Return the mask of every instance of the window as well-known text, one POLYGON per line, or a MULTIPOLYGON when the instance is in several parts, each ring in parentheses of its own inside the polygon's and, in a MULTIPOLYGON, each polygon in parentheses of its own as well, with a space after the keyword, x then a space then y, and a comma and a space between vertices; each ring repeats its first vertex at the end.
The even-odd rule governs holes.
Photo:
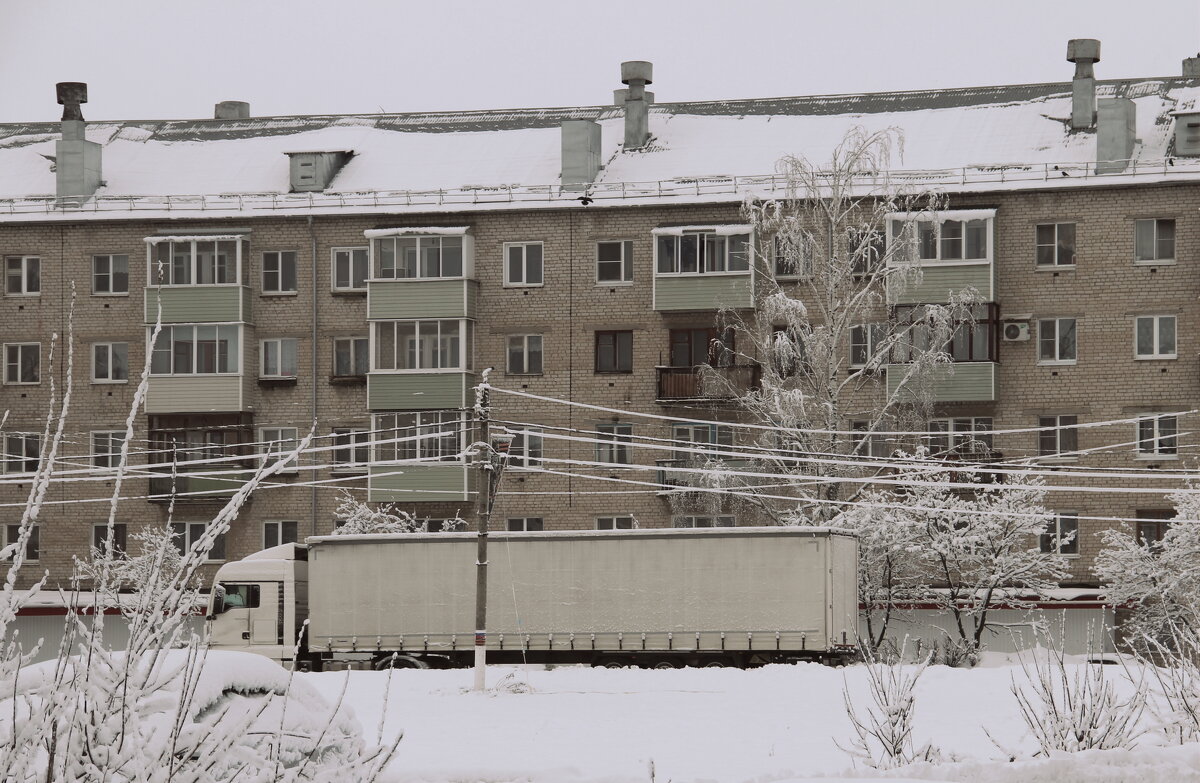
POLYGON ((128 255, 93 255, 92 260, 93 273, 92 277, 93 285, 92 291, 94 295, 128 295, 128 255))
POLYGON ((624 464, 630 464, 630 445, 632 434, 632 425, 625 423, 603 423, 597 425, 596 461, 601 463, 624 464))
POLYGON ((511 532, 529 532, 542 531, 544 528, 543 518, 537 517, 526 517, 522 518, 507 518, 507 530, 511 532))
POLYGON ((36 433, 5 433, 4 438, 4 473, 33 473, 38 469, 41 447, 41 435, 36 433))
POLYGON ((1175 516, 1175 512, 1171 510, 1154 510, 1140 509, 1135 512, 1137 517, 1136 521, 1137 537, 1139 542, 1154 549, 1161 549, 1161 542, 1168 531, 1175 516))
POLYGON ((109 525, 105 523, 98 523, 93 525, 92 547, 103 556, 117 557, 127 552, 127 527, 125 523, 114 522, 112 526, 112 548, 108 547, 109 535, 109 525))
POLYGON ((697 274, 730 272, 741 273, 749 271, 749 232, 727 234, 701 229, 688 229, 670 233, 658 232, 656 245, 657 259, 656 269, 658 274, 697 274))
POLYGON ((852 454, 879 459, 889 458, 892 454, 892 450, 885 433, 877 432, 868 434, 870 427, 870 422, 863 420, 855 420, 850 422, 850 442, 852 449, 852 454))
POLYGON ((6 258, 6 295, 36 295, 40 293, 40 259, 35 256, 15 256, 6 258))
POLYGON ((473 334, 473 322, 464 320, 425 320, 421 321, 386 321, 374 322, 375 347, 373 370, 404 370, 469 369, 473 334))
POLYGON ((730 515, 724 515, 720 516, 678 516, 673 518, 673 526, 676 528, 698 528, 731 527, 735 527, 735 517, 730 515))
POLYGON ((173 286, 184 285, 222 285, 237 284, 240 280, 242 261, 247 243, 239 238, 205 239, 177 238, 156 238, 150 242, 148 281, 152 284, 173 286))
POLYGON ((1060 415, 1038 417, 1038 456, 1049 457, 1065 456, 1073 458, 1075 453, 1078 449, 1077 438, 1078 417, 1074 415, 1060 415))
POLYGON ((540 465, 543 454, 543 438, 540 430, 530 430, 518 431, 508 430, 514 437, 509 449, 508 464, 509 468, 533 468, 540 465))
POLYGON ((728 367, 734 365, 734 330, 730 327, 720 330, 714 327, 702 327, 685 329, 671 329, 669 333, 670 347, 669 361, 671 367, 694 367, 707 364, 718 367, 728 367))
POLYGON ((1075 364, 1077 352, 1076 318, 1055 318, 1038 320, 1039 364, 1075 364))
POLYGON ((239 353, 241 329, 240 325, 178 325, 162 327, 159 336, 152 349, 151 374, 158 375, 226 374, 240 372, 239 353))
POLYGON ((633 336, 633 331, 596 331, 595 336, 595 373, 632 373, 633 356, 632 358, 633 336))
POLYGON ((401 236, 375 239, 376 263, 375 276, 382 279, 416 279, 461 278, 464 272, 463 255, 463 238, 459 236, 401 236))
POLYGON ((994 361, 997 354, 998 326, 998 305, 991 303, 970 305, 970 318, 954 324, 950 337, 944 345, 936 346, 932 343, 933 324, 929 322, 925 308, 920 306, 906 306, 896 308, 896 335, 903 339, 894 347, 892 360, 901 362, 912 361, 911 357, 930 350, 941 350, 947 353, 953 362, 977 362, 994 361))
POLYGON ((128 343, 95 343, 93 347, 93 354, 92 377, 94 382, 101 383, 126 383, 128 379, 128 343))
POLYGON ((853 230, 848 233, 847 246, 850 254, 851 272, 854 277, 859 278, 869 277, 874 274, 882 267, 886 252, 886 237, 882 231, 874 230, 853 230))
POLYGON ((510 335, 507 341, 507 374, 542 374, 542 335, 510 335))
POLYGON ((252 583, 227 583, 223 582, 219 584, 223 591, 221 595, 221 603, 214 609, 217 614, 233 609, 244 609, 259 608, 261 604, 261 585, 252 583))
POLYGON ((298 521, 264 521, 263 526, 263 548, 265 549, 290 543, 296 543, 298 539, 298 521))
POLYGON ((374 426, 377 442, 375 446, 374 462, 390 462, 402 460, 427 460, 460 461, 464 433, 468 424, 460 411, 445 410, 408 413, 379 414, 374 417, 374 426))
POLYGON ((223 459, 240 456, 243 452, 242 442, 250 440, 250 435, 232 427, 208 428, 189 428, 173 426, 152 418, 150 432, 151 448, 160 453, 151 456, 154 462, 163 464, 161 471, 169 473, 172 467, 182 471, 233 470, 239 463, 223 459))
POLYGON ((1139 419, 1137 423, 1137 452, 1139 457, 1175 457, 1178 452, 1177 434, 1179 429, 1176 415, 1159 415, 1139 419))
POLYGON ((774 274, 776 278, 800 278, 809 276, 811 272, 811 251, 809 245, 811 238, 805 231, 776 235, 773 240, 774 274))
POLYGON ((596 278, 598 283, 618 283, 631 282, 633 278, 633 241, 606 241, 597 243, 597 257, 596 278))
POLYGON ((688 450, 679 452, 678 459, 693 459, 698 456, 692 452, 697 449, 708 451, 723 448, 731 448, 733 443, 733 432, 731 427, 724 425, 688 423, 672 424, 671 433, 672 440, 688 450))
POLYGON ((1163 316, 1142 316, 1135 318, 1135 356, 1139 359, 1176 359, 1176 316, 1163 316))
POLYGON ((1173 262, 1175 258, 1175 221, 1171 219, 1148 219, 1135 221, 1135 263, 1173 262))
POLYGON ((543 286, 543 246, 541 242, 531 242, 529 243, 508 243, 504 244, 505 264, 505 271, 504 282, 505 286, 543 286))
POLYGON ((334 472, 366 472, 367 464, 370 460, 370 451, 371 433, 366 430, 360 430, 348 428, 333 428, 334 439, 333 468, 334 472))
POLYGON ((121 452, 125 437, 125 430, 119 431, 92 431, 91 437, 92 466, 102 468, 114 468, 119 465, 121 452))
POLYGON ((333 376, 338 377, 365 376, 369 370, 369 339, 365 337, 349 337, 347 338, 333 338, 334 348, 333 353, 334 359, 333 376))
POLYGON ((5 367, 4 384, 36 384, 40 382, 40 343, 22 343, 4 345, 5 359, 5 367))
POLYGON ((637 528, 636 519, 632 516, 611 516, 596 518, 596 530, 631 530, 637 528))
MULTIPOLYGON (((205 522, 171 522, 170 527, 173 537, 173 541, 180 554, 184 554, 197 544, 205 534, 209 523, 205 522)), ((206 561, 223 561, 225 557, 225 533, 216 536, 206 557, 206 561)))
POLYGON ((365 291, 368 269, 368 248, 333 248, 332 253, 333 260, 332 281, 332 287, 334 292, 342 292, 365 291))
POLYGON ((1068 555, 1079 555, 1079 535, 1077 514, 1073 513, 1058 513, 1047 525, 1046 532, 1040 535, 1039 547, 1041 552, 1068 555))
POLYGON ((1072 266, 1076 265, 1076 223, 1055 223, 1053 224, 1040 224, 1036 226, 1036 262, 1039 267, 1072 266))
MULTIPOLYGON (((29 527, 25 546, 24 561, 36 561, 40 559, 40 525, 34 524, 29 527)), ((8 524, 4 526, 5 539, 1 547, 19 544, 21 528, 21 524, 8 524)))
POLYGON ((887 357, 877 357, 881 345, 886 341, 887 333, 887 324, 864 324, 851 327, 850 336, 850 367, 855 368, 864 367, 878 358, 885 361, 887 357))
POLYGON ((297 374, 297 340, 293 338, 274 338, 261 341, 260 346, 260 354, 261 360, 260 377, 269 378, 295 378, 297 374))
MULTIPOLYGON (((298 443, 297 428, 264 427, 259 429, 259 441, 260 453, 266 456, 267 462, 271 463, 296 449, 298 443)), ((297 460, 293 458, 287 462, 281 472, 292 473, 297 472, 297 460)))
POLYGON ((267 294, 280 294, 297 293, 297 254, 292 251, 271 251, 262 253, 262 293, 267 294))
POLYGON ((992 447, 992 419, 988 417, 964 417, 958 418, 932 420, 929 425, 929 434, 923 439, 932 456, 985 457, 990 454, 992 447))

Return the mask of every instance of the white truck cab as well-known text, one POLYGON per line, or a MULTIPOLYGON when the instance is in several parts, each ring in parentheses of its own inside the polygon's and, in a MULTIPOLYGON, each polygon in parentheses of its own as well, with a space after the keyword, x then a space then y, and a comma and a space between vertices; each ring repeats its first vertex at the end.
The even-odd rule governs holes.
MULTIPOLYGON (((302 544, 286 544, 251 554, 242 560, 228 563, 220 567, 215 577, 207 617, 209 624, 209 644, 211 648, 253 652, 288 665, 296 654, 298 628, 297 617, 307 617, 307 547, 302 544)), ((302 644, 299 657, 304 658, 306 645, 302 644)))

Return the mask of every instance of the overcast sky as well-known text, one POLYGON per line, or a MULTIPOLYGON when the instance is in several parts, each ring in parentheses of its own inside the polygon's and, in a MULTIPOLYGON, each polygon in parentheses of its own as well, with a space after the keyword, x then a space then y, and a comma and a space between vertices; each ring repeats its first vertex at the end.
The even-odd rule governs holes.
POLYGON ((0 0, 0 122, 58 120, 54 86, 57 81, 85 81, 90 85, 86 119, 211 118, 214 102, 245 99, 256 116, 320 113, 395 112, 605 104, 619 84, 619 62, 632 58, 653 61, 657 100, 674 101, 844 93, 1069 80, 1073 70, 1064 55, 1068 38, 1089 37, 1102 40, 1099 79, 1179 75, 1181 60, 1200 51, 1200 3, 1195 0, 970 0, 804 1, 520 0, 491 2, 347 0, 206 0, 185 5, 167 0, 0 0))

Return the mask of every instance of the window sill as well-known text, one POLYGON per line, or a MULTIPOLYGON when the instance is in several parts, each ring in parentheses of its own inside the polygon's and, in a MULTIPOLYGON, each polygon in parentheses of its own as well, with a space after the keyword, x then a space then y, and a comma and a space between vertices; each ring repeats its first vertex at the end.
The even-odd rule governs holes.
POLYGON ((533 373, 526 373, 506 371, 504 376, 508 377, 531 378, 541 377, 545 374, 541 372, 533 373))
POLYGON ((2 386, 32 387, 40 385, 40 381, 30 382, 15 382, 5 381, 2 386))
POLYGON ((129 292, 97 292, 93 291, 90 296, 102 298, 129 298, 129 292))
POLYGON ((455 276, 419 277, 372 277, 367 280, 368 283, 403 283, 418 282, 441 281, 456 281, 473 280, 473 278, 468 278, 464 275, 457 275, 455 276))
POLYGON ((35 293, 5 293, 5 298, 20 299, 31 299, 40 297, 40 292, 35 293))
POLYGON ((127 380, 114 380, 96 379, 92 379, 91 383, 94 385, 126 385, 130 382, 127 380))
POLYGON ((1164 454, 1140 453, 1135 455, 1134 459, 1140 461, 1176 461, 1180 458, 1178 454, 1164 454))
POLYGON ((1037 362, 1037 366, 1052 367, 1068 367, 1077 365, 1077 360, 1061 360, 1057 361, 1043 360, 1037 362))
POLYGON ((335 296, 360 297, 366 296, 367 292, 367 288, 356 289, 331 289, 331 294, 335 296))
POLYGON ((268 386, 276 386, 293 385, 297 383, 297 377, 259 376, 258 381, 259 385, 268 386))
POLYGON ((1068 271, 1073 272, 1077 270, 1077 264, 1071 264, 1057 265, 1053 264, 1047 264, 1043 265, 1035 265, 1035 272, 1053 272, 1068 271))
POLYGON ((920 266, 944 266, 967 265, 990 265, 993 261, 989 258, 983 259, 919 259, 920 266))
POLYGON ((358 386, 365 385, 367 381, 366 373, 361 375, 351 375, 341 376, 335 375, 327 377, 330 385, 358 386))
POLYGON ((1045 465, 1051 465, 1077 463, 1079 457, 1069 456, 1045 455, 1040 455, 1038 458, 1039 463, 1045 465))
POLYGON ((687 272, 668 272, 656 271, 654 276, 666 278, 699 278, 729 276, 750 276, 750 270, 738 271, 687 272))
POLYGON ((276 292, 262 291, 260 294, 260 298, 293 298, 298 296, 298 291, 282 291, 276 292))
POLYGON ((595 370, 593 374, 600 375, 632 375, 633 373, 632 369, 628 370, 595 370))
POLYGON ((1134 360, 1137 361, 1167 361, 1176 360, 1179 356, 1176 354, 1170 354, 1166 355, 1135 355, 1134 360))
POLYGON ((625 281, 621 280, 607 281, 603 281, 597 280, 594 286, 598 288, 611 287, 630 287, 634 285, 634 281, 625 281))
POLYGON ((545 283, 531 284, 515 283, 505 282, 502 287, 506 289, 520 289, 541 288, 545 286, 545 283))
POLYGON ((1133 266, 1147 266, 1151 267, 1158 266, 1169 266, 1176 265, 1176 259, 1170 259, 1142 260, 1135 259, 1133 262, 1133 266))

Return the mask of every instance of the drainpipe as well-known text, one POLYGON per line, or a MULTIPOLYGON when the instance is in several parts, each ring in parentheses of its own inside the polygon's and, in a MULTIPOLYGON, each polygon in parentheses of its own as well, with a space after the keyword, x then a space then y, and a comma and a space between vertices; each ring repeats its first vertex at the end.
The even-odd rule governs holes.
MULTIPOLYGON (((318 295, 317 274, 318 270, 317 251, 317 241, 313 217, 310 213, 307 217, 307 223, 311 246, 311 295, 312 299, 311 314, 311 412, 314 429, 318 422, 318 332, 318 295)), ((318 510, 318 486, 314 483, 311 487, 311 535, 317 536, 318 510)))

